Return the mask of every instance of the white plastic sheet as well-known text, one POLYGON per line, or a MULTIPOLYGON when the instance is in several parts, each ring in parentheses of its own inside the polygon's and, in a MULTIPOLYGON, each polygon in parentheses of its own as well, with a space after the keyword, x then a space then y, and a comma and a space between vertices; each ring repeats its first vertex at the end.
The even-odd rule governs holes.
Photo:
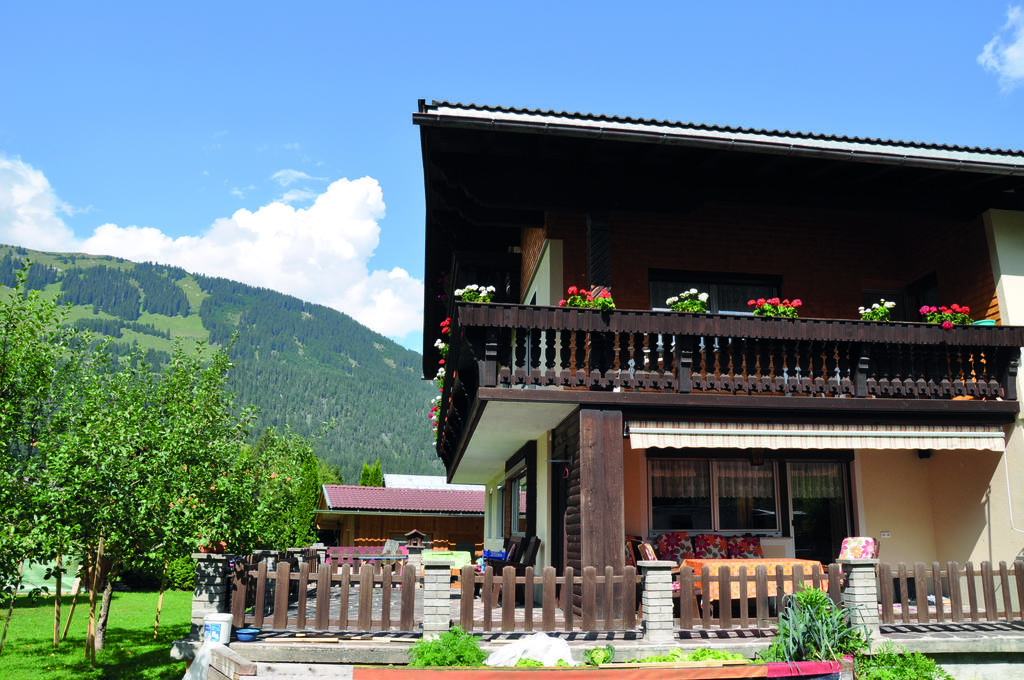
POLYGON ((576 665, 572 658, 570 647, 565 640, 549 636, 543 633, 536 633, 502 647, 493 652, 484 662, 487 666, 514 666, 522 658, 538 661, 547 666, 555 666, 561 660, 571 665, 576 665))

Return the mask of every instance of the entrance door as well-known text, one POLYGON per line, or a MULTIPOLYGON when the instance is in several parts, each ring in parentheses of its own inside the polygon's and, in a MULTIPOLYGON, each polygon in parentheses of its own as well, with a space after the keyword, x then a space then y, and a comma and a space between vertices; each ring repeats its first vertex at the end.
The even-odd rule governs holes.
POLYGON ((825 565, 835 560, 838 555, 843 538, 849 535, 849 529, 846 475, 848 463, 837 461, 818 461, 812 462, 794 461, 788 463, 793 533, 796 558, 819 560, 825 565))

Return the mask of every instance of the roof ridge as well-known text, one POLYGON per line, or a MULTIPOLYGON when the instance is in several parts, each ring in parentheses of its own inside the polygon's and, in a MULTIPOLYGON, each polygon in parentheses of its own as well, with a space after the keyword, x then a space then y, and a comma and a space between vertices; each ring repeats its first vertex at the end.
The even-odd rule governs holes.
POLYGON ((549 116, 590 121, 650 125, 713 132, 751 134, 821 141, 845 142, 944 151, 983 153, 1007 156, 1024 157, 1024 150, 960 145, 941 143, 897 140, 874 137, 867 137, 784 130, 730 126, 627 116, 548 110, 536 108, 498 106, 436 100, 432 100, 430 106, 456 108, 473 111, 549 116))

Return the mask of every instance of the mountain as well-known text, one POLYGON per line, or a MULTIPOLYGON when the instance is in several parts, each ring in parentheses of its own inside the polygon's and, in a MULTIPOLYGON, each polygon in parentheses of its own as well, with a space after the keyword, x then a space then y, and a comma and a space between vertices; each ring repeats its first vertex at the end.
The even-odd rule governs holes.
POLYGON ((333 309, 270 290, 219 278, 187 273, 184 269, 101 256, 42 252, 0 245, 0 286, 11 286, 24 258, 33 262, 27 285, 72 305, 68 323, 113 337, 116 351, 122 355, 135 347, 143 348, 156 365, 168 361, 175 339, 197 339, 224 346, 237 331, 231 356, 235 363, 228 380, 241 405, 252 404, 261 409, 253 430, 255 438, 266 426, 287 427, 302 435, 314 435, 331 419, 336 424, 314 444, 319 457, 340 467, 346 483, 358 483, 362 463, 378 460, 387 473, 440 474, 444 471, 434 452, 427 413, 436 387, 420 378, 421 357, 333 309))

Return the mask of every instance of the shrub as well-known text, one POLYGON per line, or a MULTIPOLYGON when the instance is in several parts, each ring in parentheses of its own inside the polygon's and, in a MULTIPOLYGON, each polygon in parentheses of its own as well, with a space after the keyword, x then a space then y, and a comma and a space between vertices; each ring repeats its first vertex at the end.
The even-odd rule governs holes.
POLYGON ((909 653, 903 648, 887 642, 881 649, 872 656, 858 655, 855 661, 856 676, 860 680, 953 680, 952 676, 938 666, 934 660, 918 652, 909 653))
POLYGON ((410 666, 416 667, 447 666, 480 666, 488 654, 480 648, 478 639, 470 634, 465 632, 457 625, 434 640, 420 640, 411 647, 409 652, 410 666))
POLYGON ((855 627, 851 622, 849 610, 836 606, 825 591, 809 588, 783 598, 783 606, 779 616, 778 632, 770 647, 759 655, 760 660, 771 662, 823 661, 839 660, 842 656, 855 654, 866 646, 868 636, 867 629, 855 627))
POLYGON ((191 557, 186 555, 175 559, 169 563, 167 573, 167 588, 174 590, 193 590, 195 587, 195 562, 191 557))

